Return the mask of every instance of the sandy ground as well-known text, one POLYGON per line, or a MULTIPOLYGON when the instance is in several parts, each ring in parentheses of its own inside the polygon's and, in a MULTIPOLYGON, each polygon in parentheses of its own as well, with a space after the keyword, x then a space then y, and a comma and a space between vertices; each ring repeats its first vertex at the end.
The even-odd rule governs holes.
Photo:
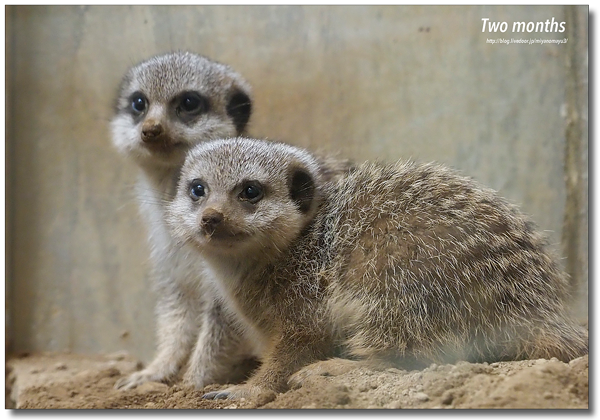
POLYGON ((104 356, 87 356, 68 354, 23 355, 7 360, 6 383, 7 408, 40 409, 105 408, 140 409, 309 409, 352 409, 361 408, 384 409, 434 408, 449 409, 476 408, 557 408, 588 409, 588 355, 564 364, 556 359, 476 364, 461 362, 454 365, 432 365, 421 371, 405 371, 392 368, 384 371, 376 371, 360 368, 338 375, 330 374, 325 368, 321 375, 308 378, 302 387, 275 396, 241 401, 205 400, 201 398, 204 392, 221 389, 222 385, 211 385, 202 390, 194 390, 179 383, 170 386, 157 383, 148 383, 134 390, 121 391, 113 388, 114 383, 123 376, 141 367, 141 363, 123 352, 104 356))

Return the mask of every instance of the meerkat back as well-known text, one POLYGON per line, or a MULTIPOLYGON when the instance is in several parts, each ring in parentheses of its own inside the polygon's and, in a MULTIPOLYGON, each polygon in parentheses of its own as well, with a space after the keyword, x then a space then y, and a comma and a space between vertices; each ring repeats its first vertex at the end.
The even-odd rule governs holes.
POLYGON ((552 357, 568 360, 587 353, 587 332, 570 319, 567 311, 568 287, 566 277, 557 264, 557 258, 548 250, 546 239, 518 209, 489 189, 485 188, 445 167, 435 164, 399 163, 395 165, 364 164, 344 180, 328 202, 326 224, 335 234, 331 238, 336 267, 342 267, 332 285, 331 316, 353 328, 346 329, 350 349, 355 355, 368 356, 374 351, 397 349, 408 359, 421 359, 425 361, 450 361, 461 360, 484 361, 510 359, 552 357))

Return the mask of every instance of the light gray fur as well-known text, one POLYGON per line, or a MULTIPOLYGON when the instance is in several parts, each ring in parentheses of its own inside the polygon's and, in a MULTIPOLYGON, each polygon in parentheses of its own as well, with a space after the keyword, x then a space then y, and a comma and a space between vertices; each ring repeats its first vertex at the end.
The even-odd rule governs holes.
POLYGON ((384 366, 393 363, 413 367, 420 363, 557 357, 563 361, 588 353, 587 331, 572 320, 567 307, 568 284, 544 238, 518 209, 491 190, 440 165, 403 162, 385 165, 366 163, 333 180, 324 179, 319 161, 310 152, 282 144, 242 138, 210 142, 194 147, 183 168, 176 198, 169 206, 167 216, 175 236, 183 243, 193 245, 210 270, 227 309, 238 318, 247 335, 264 344, 261 355, 263 364, 247 383, 205 395, 212 398, 254 397, 263 392, 277 392, 315 372, 308 364, 333 357, 340 348, 348 358, 384 366), (245 185, 260 184, 264 193, 259 201, 250 203, 244 196, 245 185), (201 182, 206 191, 199 199, 190 195, 192 182, 201 182), (301 189, 290 181, 303 173, 310 176, 301 189))

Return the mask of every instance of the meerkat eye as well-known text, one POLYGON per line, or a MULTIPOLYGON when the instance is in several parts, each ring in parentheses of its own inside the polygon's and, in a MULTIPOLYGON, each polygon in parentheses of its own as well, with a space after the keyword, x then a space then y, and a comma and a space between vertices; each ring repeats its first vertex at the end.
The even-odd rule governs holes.
POLYGON ((205 195, 205 188, 201 180, 197 179, 194 179, 191 183, 189 189, 189 194, 191 198, 193 201, 197 201, 202 197, 205 195))
POLYGON ((256 183, 251 183, 244 186, 239 196, 240 200, 249 202, 253 204, 256 203, 262 199, 264 195, 262 187, 256 183))
POLYGON ((183 112, 189 114, 198 114, 202 112, 206 112, 208 109, 208 100, 202 96, 195 92, 185 92, 182 96, 178 108, 178 112, 183 112))
POLYGON ((131 106, 134 112, 139 113, 141 113, 145 111, 147 107, 147 100, 145 96, 140 92, 136 92, 132 95, 131 100, 131 106))

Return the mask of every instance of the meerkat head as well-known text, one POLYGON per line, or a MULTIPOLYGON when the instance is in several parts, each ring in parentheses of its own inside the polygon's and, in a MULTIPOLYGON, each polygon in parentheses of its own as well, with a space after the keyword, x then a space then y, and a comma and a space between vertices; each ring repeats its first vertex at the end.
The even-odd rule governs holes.
POLYGON ((188 52, 177 52, 153 57, 129 69, 122 80, 116 104, 116 113, 111 122, 113 142, 119 151, 142 163, 172 166, 177 166, 183 163, 186 151, 196 143, 211 139, 236 136, 243 133, 249 120, 252 108, 249 86, 243 78, 227 66, 188 52))
POLYGON ((191 242, 205 254, 220 255, 224 254, 235 257, 268 259, 287 249, 314 217, 322 198, 322 176, 318 161, 306 151, 286 144, 242 138, 236 138, 205 143, 196 146, 191 150, 182 169, 176 197, 168 208, 167 220, 175 236, 183 242, 191 242))

